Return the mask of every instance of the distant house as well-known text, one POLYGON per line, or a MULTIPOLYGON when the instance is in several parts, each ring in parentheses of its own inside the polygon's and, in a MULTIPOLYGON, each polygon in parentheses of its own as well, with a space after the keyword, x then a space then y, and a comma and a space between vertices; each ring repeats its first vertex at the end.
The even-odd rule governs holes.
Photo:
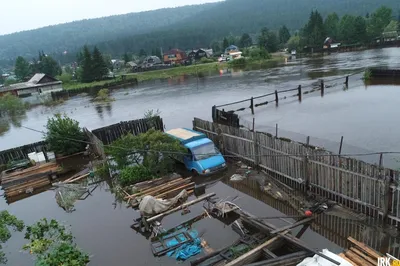
POLYGON ((239 52, 240 51, 238 47, 234 45, 232 45, 228 46, 225 50, 225 54, 228 55, 231 53, 239 52))
POLYGON ((395 41, 400 39, 400 36, 398 32, 396 31, 391 31, 389 32, 383 32, 382 34, 382 38, 384 42, 388 42, 395 41))
POLYGON ((18 83, 7 86, 0 89, 0 95, 4 95, 6 93, 10 93, 21 98, 23 98, 28 102, 33 103, 37 103, 37 101, 44 97, 51 97, 51 92, 59 91, 63 90, 62 82, 48 75, 41 73, 37 73, 29 81, 22 83, 18 83))
POLYGON ((130 61, 126 63, 126 67, 130 69, 130 70, 134 72, 137 71, 138 67, 138 66, 135 62, 131 61, 130 61))
POLYGON ((337 48, 342 44, 338 42, 337 42, 330 37, 327 37, 324 42, 323 48, 326 49, 332 49, 337 48))
POLYGON ((156 56, 147 56, 143 61, 141 65, 142 68, 150 68, 156 65, 158 65, 162 64, 162 62, 160 58, 156 56))
POLYGON ((211 49, 207 49, 199 48, 201 49, 193 50, 189 53, 188 54, 188 58, 192 60, 192 59, 199 60, 204 57, 208 58, 212 57, 213 53, 213 50, 211 49))
POLYGON ((180 64, 184 63, 187 59, 187 53, 179 49, 173 49, 165 53, 164 54, 164 63, 167 64, 180 64))
POLYGON ((125 64, 125 61, 123 60, 116 59, 112 59, 111 62, 112 65, 114 70, 117 70, 123 68, 125 64))

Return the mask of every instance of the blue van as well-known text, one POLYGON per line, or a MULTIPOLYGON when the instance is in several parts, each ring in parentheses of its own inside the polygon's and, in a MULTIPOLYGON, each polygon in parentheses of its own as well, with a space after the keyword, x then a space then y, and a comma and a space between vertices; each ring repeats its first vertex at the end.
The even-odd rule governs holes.
POLYGON ((226 162, 224 158, 220 152, 215 146, 213 142, 204 134, 190 129, 184 128, 173 129, 165 132, 170 136, 180 141, 183 146, 187 149, 188 154, 184 156, 175 156, 175 159, 184 163, 187 169, 192 172, 196 175, 210 175, 220 171, 226 169, 226 162))

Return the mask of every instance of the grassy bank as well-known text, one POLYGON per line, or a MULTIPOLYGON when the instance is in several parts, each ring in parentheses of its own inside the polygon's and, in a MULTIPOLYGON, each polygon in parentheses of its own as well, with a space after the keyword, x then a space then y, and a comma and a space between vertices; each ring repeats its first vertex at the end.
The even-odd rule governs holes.
POLYGON ((219 70, 231 67, 238 68, 242 68, 246 70, 253 68, 271 67, 276 65, 280 62, 284 62, 284 58, 280 55, 273 55, 271 59, 260 59, 256 60, 246 59, 244 64, 236 64, 234 65, 230 62, 217 63, 217 62, 185 66, 174 67, 166 69, 135 73, 127 74, 124 81, 121 77, 111 80, 98 81, 90 83, 73 82, 64 84, 64 89, 69 90, 99 87, 109 88, 115 86, 123 85, 132 82, 136 79, 139 82, 158 79, 165 79, 172 78, 184 75, 191 75, 195 76, 205 72, 215 71, 216 74, 219 70))
POLYGON ((226 67, 226 63, 219 63, 213 62, 215 63, 197 64, 198 65, 182 66, 176 67, 160 70, 149 71, 145 72, 135 73, 129 75, 137 78, 139 82, 148 80, 159 79, 171 78, 183 75, 196 75, 201 72, 212 71, 217 71, 226 67))

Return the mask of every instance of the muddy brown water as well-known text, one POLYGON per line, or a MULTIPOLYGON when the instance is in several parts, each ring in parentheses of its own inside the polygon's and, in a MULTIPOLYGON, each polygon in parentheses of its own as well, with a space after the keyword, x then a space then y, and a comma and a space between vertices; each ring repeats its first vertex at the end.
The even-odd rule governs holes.
MULTIPOLYGON (((7 122, 1 126, 0 145, 1 150, 41 140, 42 134, 28 130, 24 127, 43 130, 48 117, 58 112, 64 113, 79 121, 81 125, 93 129, 122 121, 140 118, 147 109, 159 109, 167 128, 182 127, 190 127, 193 117, 211 120, 211 106, 217 105, 267 93, 276 90, 294 88, 301 84, 305 86, 314 83, 317 78, 333 79, 345 74, 359 71, 367 66, 382 66, 399 67, 400 51, 399 47, 350 53, 333 54, 320 57, 294 59, 279 67, 265 70, 241 71, 226 70, 199 80, 185 77, 179 79, 147 82, 136 87, 117 90, 111 92, 116 101, 105 104, 94 104, 89 96, 75 96, 61 105, 51 108, 40 106, 30 110, 23 116, 7 122)), ((338 81, 326 90, 323 99, 318 92, 305 95, 302 102, 289 98, 281 102, 278 108, 272 105, 256 108, 256 126, 258 130, 270 131, 278 122, 280 134, 300 139, 308 135, 314 136, 310 139, 336 150, 337 141, 343 134, 350 151, 358 149, 363 150, 400 150, 400 145, 396 133, 399 129, 396 112, 400 99, 398 91, 400 87, 392 82, 367 85, 361 80, 361 75, 351 76, 348 90, 343 90, 342 84, 338 81)), ((0 199, 0 209, 8 210, 30 224, 44 217, 58 219, 72 226, 72 230, 80 247, 93 255, 91 265, 176 265, 175 260, 166 257, 159 259, 152 257, 148 240, 130 228, 133 219, 138 216, 136 212, 123 206, 113 206, 114 196, 109 192, 106 184, 101 184, 87 200, 77 202, 75 212, 69 214, 57 206, 54 196, 54 191, 47 191, 9 205, 0 199)), ((283 215, 280 211, 267 205, 262 201, 237 190, 222 182, 217 182, 206 192, 216 192, 220 198, 240 196, 237 203, 245 209, 257 215, 268 216, 283 215)), ((230 228, 215 220, 205 219, 195 226, 200 230, 206 229, 205 238, 213 248, 223 247, 238 238, 230 228)), ((329 232, 317 230, 326 237, 309 230, 303 238, 311 247, 326 248, 338 253, 342 249, 327 238, 341 244, 346 235, 340 234, 341 241, 334 240, 334 235, 338 234, 340 227, 329 226, 329 232)), ((23 233, 15 233, 5 248, 10 265, 32 265, 33 261, 31 255, 18 252, 24 243, 23 233)), ((196 204, 189 215, 183 216, 179 213, 166 217, 163 221, 164 227, 169 228, 200 213, 202 204, 196 204)), ((247 110, 240 114, 243 123, 252 120, 251 113, 247 110)), ((392 237, 389 242, 397 250, 398 241, 392 237)), ((395 167, 398 161, 394 160, 387 160, 395 167)), ((286 224, 281 221, 275 221, 278 227, 286 224)), ((384 238, 380 233, 377 237, 380 242, 384 238)), ((241 108, 240 104, 231 108, 241 108)))

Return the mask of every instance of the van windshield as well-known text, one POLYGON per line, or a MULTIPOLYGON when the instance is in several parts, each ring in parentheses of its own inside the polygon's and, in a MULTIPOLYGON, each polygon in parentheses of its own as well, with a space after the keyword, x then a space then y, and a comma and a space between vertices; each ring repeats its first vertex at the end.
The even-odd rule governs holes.
POLYGON ((199 161, 199 160, 203 160, 214 156, 218 154, 219 154, 219 150, 217 149, 213 143, 209 143, 196 147, 192 148, 192 152, 194 156, 194 160, 199 161))

